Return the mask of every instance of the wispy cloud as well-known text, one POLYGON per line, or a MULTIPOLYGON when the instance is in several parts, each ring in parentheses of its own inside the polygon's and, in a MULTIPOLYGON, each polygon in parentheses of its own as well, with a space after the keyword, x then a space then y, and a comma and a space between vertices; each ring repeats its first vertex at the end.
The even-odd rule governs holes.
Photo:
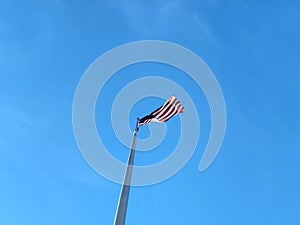
POLYGON ((12 138, 12 137, 17 140, 21 138, 22 139, 27 139, 29 136, 32 130, 45 125, 45 124, 42 119, 35 116, 29 113, 24 110, 15 108, 8 105, 6 105, 2 104, 1 106, 0 104, 0 119, 1 127, 0 138, 3 142, 7 142, 12 141, 5 138, 6 136, 12 138))
POLYGON ((205 18, 204 14, 200 11, 193 10, 193 4, 198 4, 190 1, 177 0, 173 1, 160 1, 160 0, 148 2, 141 1, 135 0, 126 1, 122 0, 117 2, 112 3, 115 8, 126 18, 130 26, 135 30, 144 34, 155 33, 153 32, 166 33, 171 33, 172 30, 177 31, 182 31, 188 27, 194 27, 193 33, 200 35, 208 39, 209 41, 214 42, 217 40, 208 22, 205 18))

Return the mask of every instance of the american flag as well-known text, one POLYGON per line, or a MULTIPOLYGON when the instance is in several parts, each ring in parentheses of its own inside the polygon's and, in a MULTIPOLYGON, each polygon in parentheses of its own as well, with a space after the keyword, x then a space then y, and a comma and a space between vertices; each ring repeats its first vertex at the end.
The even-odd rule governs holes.
POLYGON ((144 117, 139 120, 139 126, 142 126, 148 124, 153 121, 154 122, 166 122, 172 117, 177 114, 182 113, 184 112, 184 108, 175 96, 171 96, 165 103, 165 104, 154 111, 150 114, 144 117))

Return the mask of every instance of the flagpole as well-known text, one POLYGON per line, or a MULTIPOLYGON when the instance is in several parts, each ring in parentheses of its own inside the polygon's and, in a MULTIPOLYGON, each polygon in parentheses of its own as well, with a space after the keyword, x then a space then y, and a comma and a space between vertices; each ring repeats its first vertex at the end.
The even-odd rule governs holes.
POLYGON ((127 164, 124 178, 120 194, 117 208, 114 221, 114 225, 124 225, 125 223, 128 201, 129 196, 131 179, 133 167, 134 160, 134 156, 136 144, 136 138, 139 128, 139 118, 137 118, 135 130, 134 130, 132 143, 128 160, 127 164))

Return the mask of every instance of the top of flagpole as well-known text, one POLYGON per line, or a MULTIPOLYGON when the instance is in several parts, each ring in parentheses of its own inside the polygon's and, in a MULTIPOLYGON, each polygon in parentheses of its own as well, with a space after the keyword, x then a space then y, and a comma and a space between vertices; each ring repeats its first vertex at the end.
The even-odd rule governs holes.
POLYGON ((139 129, 139 123, 140 119, 138 118, 137 117, 135 129, 133 133, 133 135, 137 136, 136 135, 139 129))

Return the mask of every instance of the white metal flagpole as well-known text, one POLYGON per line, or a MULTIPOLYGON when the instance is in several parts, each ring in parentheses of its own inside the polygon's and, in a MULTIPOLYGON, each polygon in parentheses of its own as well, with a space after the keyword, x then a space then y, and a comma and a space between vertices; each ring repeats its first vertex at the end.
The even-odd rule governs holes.
POLYGON ((129 156, 127 164, 124 178, 120 194, 117 208, 114 221, 114 225, 124 225, 125 223, 127 209, 129 196, 131 179, 133 167, 134 160, 134 156, 136 144, 136 138, 139 128, 139 118, 137 118, 135 130, 133 134, 132 146, 131 147, 129 156))

